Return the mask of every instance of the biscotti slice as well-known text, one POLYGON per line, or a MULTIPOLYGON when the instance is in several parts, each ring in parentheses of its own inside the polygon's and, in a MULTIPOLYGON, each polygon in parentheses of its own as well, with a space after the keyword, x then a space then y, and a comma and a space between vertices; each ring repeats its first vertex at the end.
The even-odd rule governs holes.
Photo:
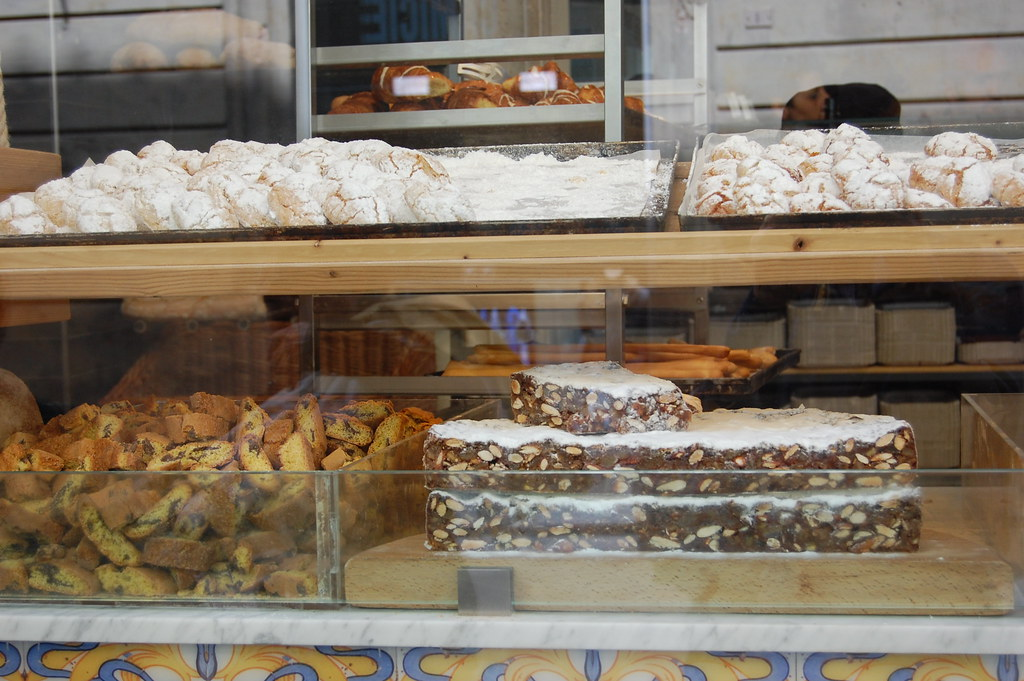
POLYGON ((731 492, 761 489, 826 489, 850 486, 869 487, 906 484, 917 465, 917 453, 911 424, 890 416, 848 414, 803 407, 790 409, 757 409, 717 410, 694 415, 689 430, 627 434, 579 435, 543 426, 521 426, 508 419, 453 420, 431 427, 423 443, 425 470, 448 471, 448 475, 431 477, 432 487, 484 487, 514 491, 606 492, 660 494, 731 492), (503 475, 498 471, 545 471, 546 475, 503 475), (764 471, 772 475, 725 475, 735 471, 764 471), (898 471, 887 475, 865 475, 883 471, 898 471), (472 474, 471 471, 496 471, 492 474, 472 474), (571 475, 575 471, 603 473, 571 475), (840 471, 857 471, 847 476, 840 471))
POLYGON ((820 552, 824 553, 909 552, 919 548, 921 524, 920 491, 914 488, 822 492, 818 493, 662 496, 522 494, 461 490, 433 490, 427 498, 427 549, 446 551, 515 551, 572 552, 580 550, 626 551, 753 552, 820 552))
POLYGON ((514 372, 510 375, 511 406, 514 422, 525 425, 544 425, 578 434, 629 433, 670 430, 681 431, 687 428, 698 401, 686 398, 679 388, 669 381, 651 376, 633 373, 616 362, 596 361, 591 362, 545 365, 514 372))
POLYGON ((213 563, 213 551, 209 545, 199 541, 170 537, 154 537, 146 541, 142 553, 142 562, 155 566, 201 572, 207 571, 213 563))
POLYGON ((71 560, 63 559, 34 563, 28 566, 28 584, 31 589, 44 592, 72 596, 93 596, 100 590, 100 584, 93 572, 81 567, 71 560))
POLYGON ((318 595, 318 581, 315 573, 299 570, 279 570, 270 574, 264 582, 264 588, 268 594, 282 598, 303 598, 318 595))
POLYGON ((122 567, 112 564, 106 564, 96 567, 95 573, 104 592, 110 594, 146 597, 172 595, 176 593, 177 587, 175 582, 168 572, 160 569, 148 567, 134 567, 130 566, 122 567))

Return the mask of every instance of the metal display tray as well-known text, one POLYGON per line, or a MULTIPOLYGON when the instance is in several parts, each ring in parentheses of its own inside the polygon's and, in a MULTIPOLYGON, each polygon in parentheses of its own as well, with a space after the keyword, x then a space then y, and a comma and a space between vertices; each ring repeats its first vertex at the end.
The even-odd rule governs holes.
MULTIPOLYGON (((684 231, 791 228, 925 226, 1018 222, 1024 220, 1024 208, 1003 206, 943 209, 899 209, 844 211, 791 214, 767 214, 712 216, 699 215, 695 213, 697 185, 711 150, 732 135, 712 133, 705 136, 694 151, 686 189, 679 211, 681 227, 684 231)), ((885 152, 910 159, 923 156, 925 143, 929 140, 929 136, 903 134, 899 131, 890 131, 885 134, 869 132, 871 139, 881 144, 885 152)), ((740 134, 764 145, 778 143, 790 130, 759 129, 740 134)), ((1003 158, 1022 153, 1024 145, 1021 140, 993 139, 1003 158)))
POLYGON ((800 355, 800 349, 778 349, 776 353, 776 361, 758 370, 749 376, 742 378, 715 378, 671 379, 683 392, 699 396, 734 396, 754 394, 788 368, 794 367, 798 363, 800 355))
POLYGON ((0 247, 182 243, 237 242, 294 240, 326 240, 518 235, 621 233, 663 231, 679 141, 666 141, 568 143, 512 145, 481 147, 452 147, 423 150, 433 155, 455 157, 474 151, 492 151, 514 158, 521 158, 532 154, 546 153, 560 160, 589 156, 608 158, 646 152, 658 154, 658 163, 648 199, 640 214, 609 217, 532 220, 517 220, 511 214, 507 220, 487 221, 274 227, 250 229, 165 231, 161 232, 83 233, 1 237, 0 247))

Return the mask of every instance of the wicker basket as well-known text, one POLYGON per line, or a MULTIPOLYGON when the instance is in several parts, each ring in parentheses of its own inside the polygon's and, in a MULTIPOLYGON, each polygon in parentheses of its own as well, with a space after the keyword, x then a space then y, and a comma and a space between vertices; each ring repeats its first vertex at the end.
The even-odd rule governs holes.
POLYGON ((796 407, 801 406, 851 414, 867 414, 872 415, 878 413, 878 398, 874 393, 864 394, 854 391, 825 390, 812 388, 796 390, 791 394, 790 401, 791 406, 796 407))
POLYGON ((954 307, 947 303, 922 302, 890 304, 879 307, 876 312, 877 362, 885 365, 940 365, 954 363, 956 355, 956 320, 954 307))
POLYGON ((723 316, 711 316, 709 327, 708 342, 712 344, 725 345, 734 348, 749 348, 767 346, 778 348, 785 347, 786 339, 786 319, 780 315, 765 314, 763 315, 723 316))
POLYGON ((167 322, 157 327, 158 338, 106 395, 105 400, 129 399, 140 400, 151 396, 178 397, 200 391, 233 396, 251 395, 264 396, 292 390, 299 384, 300 328, 286 322, 262 321, 249 324, 230 321, 204 322, 167 322))
POLYGON ((437 370, 433 336, 424 333, 404 329, 370 330, 322 330, 318 332, 318 366, 320 373, 327 375, 352 376, 420 376, 429 374, 437 370))
POLYGON ((801 349, 799 365, 806 367, 842 367, 867 366, 876 362, 875 324, 875 309, 872 303, 847 299, 807 300, 792 301, 787 305, 788 347, 801 349))

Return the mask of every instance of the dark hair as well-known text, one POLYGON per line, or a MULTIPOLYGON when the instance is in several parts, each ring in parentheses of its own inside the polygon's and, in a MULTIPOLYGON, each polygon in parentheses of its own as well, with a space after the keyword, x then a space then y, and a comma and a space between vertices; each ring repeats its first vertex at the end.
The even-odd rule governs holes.
POLYGON ((887 90, 878 84, 865 83, 849 83, 836 85, 825 85, 824 88, 830 97, 826 102, 826 120, 836 123, 840 122, 861 123, 866 122, 880 124, 895 125, 899 123, 901 112, 900 102, 887 90))

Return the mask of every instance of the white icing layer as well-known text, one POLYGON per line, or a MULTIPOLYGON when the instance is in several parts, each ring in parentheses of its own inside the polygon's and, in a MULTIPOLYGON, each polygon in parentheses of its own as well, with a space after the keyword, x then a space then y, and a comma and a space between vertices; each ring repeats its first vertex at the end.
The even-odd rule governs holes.
POLYGON ((571 445, 586 447, 597 445, 652 448, 682 448, 695 444, 705 444, 719 450, 798 445, 807 451, 826 450, 829 445, 852 438, 859 441, 876 441, 882 436, 900 428, 909 427, 908 423, 890 416, 848 414, 811 408, 775 409, 746 408, 734 410, 721 409, 694 415, 687 431, 658 431, 625 434, 577 435, 545 426, 523 426, 506 419, 474 420, 455 420, 432 426, 429 432, 441 439, 455 438, 467 442, 494 443, 501 447, 516 448, 532 442, 550 441, 562 446, 571 445))
POLYGON ((613 396, 627 398, 664 392, 679 392, 678 388, 670 381, 643 374, 633 373, 616 362, 604 361, 544 365, 525 370, 519 373, 543 383, 551 383, 576 389, 585 389, 603 392, 613 396))

